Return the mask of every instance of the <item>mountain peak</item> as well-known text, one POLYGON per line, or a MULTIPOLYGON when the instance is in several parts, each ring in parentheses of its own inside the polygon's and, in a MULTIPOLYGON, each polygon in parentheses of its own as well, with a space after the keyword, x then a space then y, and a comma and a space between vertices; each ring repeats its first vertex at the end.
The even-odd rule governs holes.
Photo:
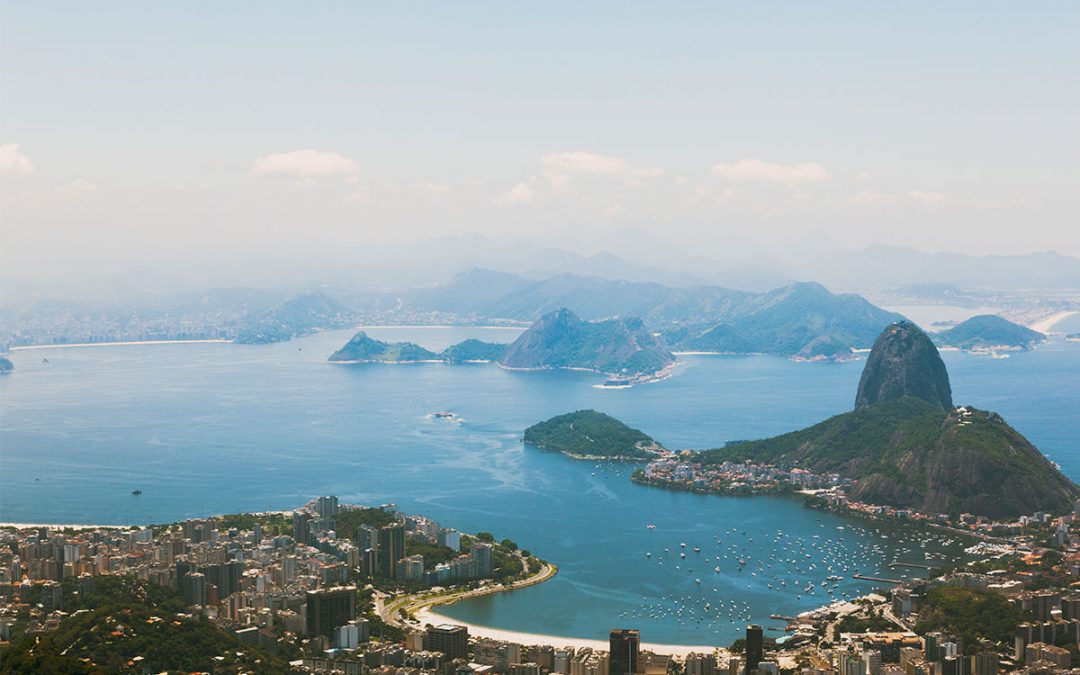
POLYGON ((877 339, 872 349, 861 377, 856 400, 856 409, 906 396, 914 397, 946 410, 953 409, 950 383, 946 367, 930 338, 914 324, 908 321, 902 321, 888 326, 877 339))

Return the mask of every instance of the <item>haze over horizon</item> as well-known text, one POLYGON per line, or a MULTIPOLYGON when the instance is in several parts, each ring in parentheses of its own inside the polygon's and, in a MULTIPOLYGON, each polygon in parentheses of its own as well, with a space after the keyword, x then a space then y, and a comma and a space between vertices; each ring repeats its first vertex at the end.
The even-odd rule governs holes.
POLYGON ((2 272, 8 290, 77 289, 98 281, 145 273, 259 285, 273 278, 318 281, 325 270, 394 259, 393 250, 475 233, 505 243, 599 252, 593 242, 630 229, 674 244, 669 260, 681 254, 743 263, 791 257, 806 241, 834 251, 884 245, 979 255, 1052 251, 1080 258, 1080 207, 1078 45, 1079 8, 1069 3, 1047 3, 1011 13, 1007 4, 893 9, 860 5, 689 6, 675 13, 644 4, 545 5, 543 9, 492 5, 324 6, 317 10, 270 3, 257 14, 232 6, 189 7, 127 3, 95 6, 5 3, 0 25, 2 272))

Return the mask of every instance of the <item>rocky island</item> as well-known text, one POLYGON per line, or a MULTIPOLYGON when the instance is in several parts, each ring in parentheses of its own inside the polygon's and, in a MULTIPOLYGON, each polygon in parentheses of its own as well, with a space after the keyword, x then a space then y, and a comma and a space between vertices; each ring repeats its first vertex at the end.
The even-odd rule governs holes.
POLYGON ((524 369, 564 368, 590 370, 611 376, 643 380, 659 376, 676 363, 676 359, 660 339, 647 329, 642 321, 635 318, 585 321, 569 310, 564 308, 545 315, 511 345, 500 362, 506 367, 524 369))
POLYGON ((1027 350, 1046 340, 1046 336, 1038 332, 995 315, 980 315, 971 318, 935 335, 934 339, 937 344, 974 352, 982 352, 998 350, 1027 350))
POLYGON ((635 429, 608 415, 592 410, 583 410, 557 416, 532 426, 525 430, 522 442, 537 447, 556 451, 578 459, 600 459, 645 460, 668 454, 661 445, 640 430, 635 429))
POLYGON ((389 343, 373 339, 362 331, 328 358, 331 363, 494 362, 511 369, 533 370, 562 368, 594 371, 630 384, 661 377, 677 361, 660 339, 651 333, 639 319, 614 319, 592 322, 585 321, 566 308, 545 315, 510 345, 490 343, 470 339, 437 353, 412 343, 389 343))
POLYGON ((0 374, 5 374, 10 372, 14 369, 14 365, 8 358, 0 356, 0 374))

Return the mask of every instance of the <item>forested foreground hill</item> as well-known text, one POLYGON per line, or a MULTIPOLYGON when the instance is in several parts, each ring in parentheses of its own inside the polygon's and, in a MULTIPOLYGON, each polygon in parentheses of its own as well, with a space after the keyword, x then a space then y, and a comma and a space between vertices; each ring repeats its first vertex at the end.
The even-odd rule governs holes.
POLYGON ((0 673, 108 673, 131 672, 225 672, 280 673, 289 671, 288 662, 281 656, 241 642, 238 638, 205 619, 184 614, 184 605, 176 591, 130 577, 101 575, 81 584, 73 579, 66 580, 64 586, 64 610, 69 613, 57 630, 38 636, 24 636, 13 641, 0 658, 0 673))

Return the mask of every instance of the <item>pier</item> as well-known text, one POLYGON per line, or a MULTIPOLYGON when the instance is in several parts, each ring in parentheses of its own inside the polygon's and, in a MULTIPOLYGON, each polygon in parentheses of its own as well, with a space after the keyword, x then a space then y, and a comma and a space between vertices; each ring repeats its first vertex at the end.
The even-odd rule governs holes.
POLYGON ((895 584, 900 584, 904 583, 903 580, 894 579, 870 576, 859 574, 855 574, 851 577, 855 579, 895 584))
POLYGON ((905 568, 920 569, 930 571, 936 569, 934 566, 915 563, 894 562, 887 565, 890 569, 905 568))

